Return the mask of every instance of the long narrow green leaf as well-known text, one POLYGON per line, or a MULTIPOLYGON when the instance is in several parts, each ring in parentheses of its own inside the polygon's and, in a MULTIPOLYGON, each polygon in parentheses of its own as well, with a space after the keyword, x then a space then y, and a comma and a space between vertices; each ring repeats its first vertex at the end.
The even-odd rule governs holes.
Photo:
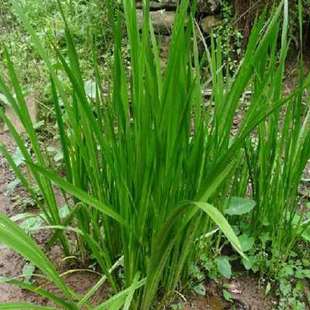
POLYGON ((57 272, 55 268, 36 243, 28 236, 24 232, 24 231, 11 221, 4 215, 0 213, 0 242, 6 245, 10 248, 16 251, 26 258, 30 261, 42 271, 48 278, 51 281, 68 297, 72 298, 72 292, 67 286, 57 272))
POLYGON ((84 203, 89 205, 108 216, 112 218, 121 224, 124 224, 124 221, 120 215, 116 213, 113 209, 102 202, 99 201, 90 195, 86 192, 64 180, 64 179, 60 177, 54 172, 32 164, 33 163, 27 163, 31 166, 39 173, 43 175, 58 186, 75 197, 79 199, 84 203))
POLYGON ((207 203, 201 202, 194 202, 194 206, 195 205, 207 214, 220 229, 229 241, 234 248, 242 257, 246 258, 242 250, 242 248, 239 240, 232 228, 227 221, 220 211, 211 205, 207 203))
POLYGON ((24 281, 20 281, 15 279, 4 278, 0 278, 0 283, 8 283, 8 284, 16 286, 24 290, 34 293, 47 299, 53 303, 53 304, 58 305, 62 308, 66 310, 78 310, 79 308, 74 303, 68 302, 62 297, 59 297, 41 287, 38 287, 32 284, 28 283, 24 281))

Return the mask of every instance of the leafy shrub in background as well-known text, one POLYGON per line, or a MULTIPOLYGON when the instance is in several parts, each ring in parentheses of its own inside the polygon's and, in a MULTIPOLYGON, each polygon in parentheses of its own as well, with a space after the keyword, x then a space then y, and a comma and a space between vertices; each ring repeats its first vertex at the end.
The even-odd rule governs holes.
POLYGON ((290 35, 294 43, 296 49, 302 50, 307 53, 307 48, 309 48, 310 28, 310 0, 297 0, 290 3, 290 23, 289 27, 290 31, 290 35))
MULTIPOLYGON (((0 4, 0 40, 3 44, 0 47, 0 54, 3 55, 5 45, 10 51, 11 56, 16 68, 18 69, 20 78, 27 87, 26 91, 40 97, 40 102, 44 102, 44 96, 49 92, 47 89, 48 74, 36 52, 31 47, 31 38, 28 33, 24 31, 21 22, 12 5, 17 1, 6 0, 0 4)), ((112 48, 111 28, 107 26, 107 11, 103 1, 93 0, 88 1, 78 0, 62 1, 63 8, 71 27, 71 31, 75 41, 76 47, 80 55, 81 66, 86 75, 90 76, 94 73, 89 63, 88 59, 93 42, 96 42, 100 55, 99 57, 101 61, 105 61, 105 54, 112 48)), ((45 0, 43 1, 34 0, 22 1, 25 15, 37 33, 44 46, 48 47, 49 57, 54 60, 56 58, 51 45, 56 45, 61 51, 65 46, 65 26, 57 5, 57 0, 45 0)))
MULTIPOLYGON (((305 203, 300 198, 298 192, 301 180, 308 161, 310 157, 310 133, 309 104, 308 99, 304 102, 302 98, 302 91, 296 99, 290 106, 286 108, 285 115, 281 109, 275 113, 263 124, 259 125, 257 139, 247 143, 250 174, 252 182, 253 198, 258 204, 253 214, 251 231, 257 236, 264 236, 265 242, 272 241, 272 260, 286 261, 297 240, 299 240, 309 224, 309 210, 305 207, 300 210, 300 202, 305 203)), ((268 104, 267 97, 271 97, 269 92, 259 91, 260 97, 265 99, 265 103, 268 104)), ((279 96, 279 92, 273 95, 279 96)))
POLYGON ((233 4, 229 1, 222 1, 221 8, 221 24, 214 30, 213 35, 214 38, 220 37, 222 42, 223 54, 223 62, 226 66, 227 70, 231 72, 235 71, 237 69, 244 46, 243 41, 243 30, 238 29, 236 21, 239 17, 235 15, 234 10, 233 4))
MULTIPOLYGON (((258 126, 257 130, 245 142, 244 162, 239 164, 239 170, 235 175, 235 181, 232 188, 232 196, 250 196, 256 204, 251 213, 250 217, 243 215, 243 220, 238 219, 236 227, 240 230, 241 242, 250 256, 248 261, 243 261, 245 268, 275 276, 285 261, 286 262, 298 242, 302 240, 309 241, 309 223, 310 213, 305 202, 299 194, 300 182, 303 177, 310 155, 310 129, 308 88, 304 82, 305 74, 302 61, 297 80, 298 88, 293 92, 296 97, 291 99, 291 104, 279 109, 258 126)), ((278 55, 267 60, 261 68, 256 71, 255 77, 257 81, 248 87, 252 102, 259 101, 258 105, 268 108, 269 104, 283 99, 286 87, 285 78, 286 67, 284 62, 273 71, 266 70, 273 63, 286 58, 289 50, 282 48, 278 55), (258 80, 265 81, 259 84, 258 80), (270 77, 264 76, 265 72, 270 77)), ((295 18, 288 14, 283 16, 283 22, 286 26, 285 34, 275 42, 273 48, 278 50, 280 45, 289 46, 286 40, 291 37, 292 31, 291 27, 292 23, 296 23, 295 18)), ((299 7, 298 22, 302 35, 303 27, 304 7, 299 7)), ((243 203, 234 203, 239 214, 248 213, 242 210, 243 203)), ((296 61, 303 58, 301 50, 296 56, 296 61)), ((237 220, 232 217, 233 224, 237 220)), ((287 10, 292 10, 290 5, 287 10)), ((301 36, 300 41, 304 41, 301 36)))
MULTIPOLYGON (((282 2, 278 0, 269 1, 271 0, 252 1, 250 0, 235 0, 232 6, 231 1, 223 1, 222 8, 224 20, 228 19, 228 24, 224 32, 226 38, 231 38, 231 47, 238 45, 240 39, 237 35, 236 28, 242 33, 245 42, 247 41, 251 27, 252 27, 256 17, 266 9, 268 10, 282 2)), ((292 40, 294 44, 290 45, 290 49, 294 50, 293 55, 295 55, 295 50, 307 52, 310 32, 310 4, 309 0, 293 0, 289 2, 289 36, 292 40), (303 41, 303 46, 301 46, 301 41, 303 41)))
MULTIPOLYGON (((264 249, 270 242, 271 245, 267 252, 271 259, 271 268, 275 272, 280 265, 279 263, 287 260, 297 241, 303 239, 308 240, 306 233, 309 226, 309 212, 304 202, 299 196, 299 189, 301 180, 310 157, 310 125, 308 88, 303 88, 305 82, 304 69, 302 66, 299 72, 298 83, 299 87, 294 92, 297 97, 291 98, 291 104, 282 109, 279 109, 259 125, 254 135, 248 139, 245 146, 249 177, 249 181, 242 181, 243 184, 250 184, 252 198, 257 203, 250 221, 244 232, 248 233, 261 241, 264 249)), ((274 103, 282 98, 284 93, 286 66, 279 66, 275 71, 269 73, 269 83, 257 83, 251 88, 252 100, 257 100, 268 108, 270 102, 274 103)), ((303 22, 304 8, 301 1, 298 1, 299 7, 298 22, 300 26, 299 31, 303 33, 303 22)), ((291 35, 290 22, 295 19, 288 14, 283 16, 283 21, 287 26, 286 34, 291 35)), ((267 81, 266 77, 262 76, 267 72, 262 67, 257 73, 255 78, 262 81, 267 81)), ((279 60, 287 57, 287 50, 281 49, 279 60)), ((286 44, 286 36, 282 36, 281 41, 282 46, 286 44)), ((295 58, 302 59, 302 50, 295 58)), ((273 58, 270 62, 277 62, 279 58, 273 58)), ((304 38, 300 37, 301 45, 304 38)), ((266 66, 271 65, 267 61, 266 66)), ((278 48, 277 44, 273 47, 278 48)))
MULTIPOLYGON (((62 299, 43 290, 35 291, 68 309, 79 309, 84 305, 89 305, 89 298, 106 280, 117 295, 96 309, 109 309, 109 302, 113 302, 115 308, 150 309, 158 301, 165 303, 188 281, 191 266, 199 251, 199 241, 206 236, 206 247, 216 238, 221 243, 223 234, 234 249, 246 259, 237 236, 222 214, 236 215, 227 209, 231 194, 245 193, 246 184, 240 182, 245 145, 255 129, 259 130, 268 119, 277 116, 277 111, 283 106, 288 108, 300 99, 300 94, 310 82, 302 78, 297 88, 288 96, 280 95, 287 48, 287 20, 281 25, 282 10, 287 17, 287 1, 280 5, 267 23, 262 18, 254 25, 243 60, 232 79, 224 78, 222 57, 224 52, 219 39, 217 46, 207 50, 212 87, 211 104, 206 104, 202 95, 200 68, 192 14, 188 13, 188 1, 182 1, 174 27, 169 56, 165 70, 161 69, 157 44, 149 18, 148 1, 145 8, 142 34, 138 30, 134 2, 123 0, 124 13, 115 8, 113 1, 107 1, 114 42, 112 77, 110 84, 102 78, 97 60, 97 47, 92 46, 92 64, 94 72, 95 97, 86 93, 78 55, 67 22, 65 34, 66 44, 65 54, 56 47, 57 67, 19 4, 15 4, 15 10, 29 33, 35 49, 43 60, 51 80, 51 90, 63 157, 62 177, 50 163, 47 152, 40 145, 38 136, 30 119, 22 87, 18 80, 9 54, 5 51, 5 61, 10 81, 9 85, 0 77, 0 92, 4 94, 22 123, 31 147, 30 152, 5 114, 1 114, 24 157, 30 178, 26 177, 21 169, 15 165, 11 155, 2 146, 2 151, 25 187, 37 202, 49 225, 56 228, 51 243, 60 241, 66 254, 77 251, 81 259, 92 258, 103 273, 102 279, 83 297, 77 295, 68 288, 41 251, 15 224, 1 215, 0 236, 2 242, 13 248, 35 264, 65 294, 62 299), (235 115, 243 104, 243 95, 249 85, 258 92, 251 97, 237 130, 233 133, 235 115), (130 66, 126 66, 122 61, 121 19, 126 20, 130 66), (61 188, 68 202, 69 215, 63 220, 54 191, 54 186, 61 188), (71 83, 69 97, 59 76, 60 69, 71 83), (74 249, 66 234, 67 229, 74 232, 78 247, 74 249), (39 188, 44 200, 38 200, 33 189, 35 183, 39 188), (273 94, 266 103, 257 96, 261 93, 273 94), (281 47, 276 49, 279 37, 283 37, 281 47), (222 234, 211 233, 216 225, 222 234)), ((261 151, 253 148, 254 156, 261 151)), ((287 116, 289 123, 293 118, 287 116)))

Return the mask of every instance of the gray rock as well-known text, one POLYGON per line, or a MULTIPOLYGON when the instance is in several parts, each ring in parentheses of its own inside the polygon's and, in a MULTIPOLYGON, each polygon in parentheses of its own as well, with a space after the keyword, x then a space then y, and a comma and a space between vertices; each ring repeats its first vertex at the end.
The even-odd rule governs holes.
MULTIPOLYGON (((204 14, 207 15, 211 15, 218 11, 220 7, 221 1, 222 0, 198 0, 198 13, 204 14)), ((150 2, 150 7, 151 11, 159 10, 174 11, 175 11, 179 0, 154 0, 150 2)), ((143 1, 140 0, 135 2, 138 4, 136 4, 137 8, 142 9, 143 5, 143 1)))
MULTIPOLYGON (((155 34, 160 34, 167 35, 171 34, 173 25, 175 18, 176 13, 174 11, 158 10, 159 11, 154 11, 150 12, 150 16, 154 29, 155 34)), ((138 11, 137 9, 137 16, 139 28, 141 29, 143 24, 143 11, 139 9, 138 11)))
MULTIPOLYGON (((161 2, 155 1, 150 1, 150 10, 153 11, 161 10, 172 11, 176 11, 177 7, 177 5, 176 1, 171 1, 162 1, 161 2)), ((139 1, 138 3, 137 1, 136 8, 138 9, 142 9, 143 7, 143 3, 139 1)))
MULTIPOLYGON (((168 35, 171 33, 173 25, 175 19, 177 4, 180 1, 174 0, 168 0, 154 1, 154 0, 150 2, 150 13, 155 33, 158 34, 168 35)), ((220 24, 220 19, 214 16, 215 12, 219 9, 221 0, 198 0, 198 12, 206 17, 201 20, 200 25, 204 33, 209 33, 212 29, 220 24)), ((142 28, 143 20, 143 5, 142 1, 137 1, 136 5, 137 9, 138 23, 140 28, 142 28)))

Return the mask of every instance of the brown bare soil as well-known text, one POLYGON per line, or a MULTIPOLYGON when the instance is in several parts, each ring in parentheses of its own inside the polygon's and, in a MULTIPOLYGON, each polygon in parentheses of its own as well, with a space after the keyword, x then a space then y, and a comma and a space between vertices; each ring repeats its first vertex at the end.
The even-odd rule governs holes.
POLYGON ((276 302, 269 296, 265 296, 263 288, 260 287, 256 278, 250 275, 242 275, 233 278, 222 283, 216 283, 212 281, 206 285, 206 290, 209 294, 205 297, 191 297, 187 303, 186 302, 185 310, 224 310, 228 309, 243 310, 271 310, 276 302), (227 290, 232 296, 231 302, 226 302, 222 296, 222 288, 224 283, 227 290))
MULTIPOLYGON (((1 245, 0 252, 0 276, 11 277, 15 277, 21 274, 24 266, 26 262, 20 256, 9 249, 1 245)), ((8 183, 12 180, 12 175, 8 168, 4 158, 0 156, 0 212, 4 213, 9 216, 13 216, 16 210, 15 210, 10 207, 10 200, 6 193, 6 187, 8 183)), ((6 284, 0 284, 0 303, 17 301, 20 300, 27 300, 27 298, 22 290, 16 287, 11 286, 6 284)), ((11 141, 7 133, 4 131, 0 133, 0 142, 6 145, 10 150, 14 149, 13 143, 11 141)))

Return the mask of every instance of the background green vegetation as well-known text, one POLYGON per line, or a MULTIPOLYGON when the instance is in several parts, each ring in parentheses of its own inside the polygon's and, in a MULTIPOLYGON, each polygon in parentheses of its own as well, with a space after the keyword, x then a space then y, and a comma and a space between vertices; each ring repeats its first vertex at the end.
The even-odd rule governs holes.
MULTIPOLYGON (((18 70, 20 79, 24 83, 26 92, 31 95, 37 102, 39 106, 39 112, 45 120, 52 116, 50 112, 50 91, 48 85, 48 74, 45 67, 37 53, 33 49, 30 35, 26 32, 11 4, 17 1, 5 0, 1 2, 0 9, 0 53, 3 57, 4 48, 8 48, 15 66, 18 70)), ((63 9, 68 21, 76 48, 79 53, 81 66, 82 69, 88 79, 94 75, 94 71, 89 61, 93 44, 98 48, 98 60, 103 64, 102 70, 109 64, 111 57, 111 48, 113 44, 111 34, 111 27, 107 21, 107 8, 104 1, 94 0, 89 1, 77 0, 62 1, 63 9)), ((65 26, 57 5, 57 0, 44 0, 42 1, 32 0, 30 1, 22 1, 23 5, 23 11, 34 28, 41 42, 47 49, 52 62, 56 62, 56 56, 52 46, 57 46, 61 51, 65 52, 66 47, 65 36, 65 26)), ((5 69, 0 65, 3 72, 5 69)), ((65 76, 64 83, 66 83, 65 76)))

